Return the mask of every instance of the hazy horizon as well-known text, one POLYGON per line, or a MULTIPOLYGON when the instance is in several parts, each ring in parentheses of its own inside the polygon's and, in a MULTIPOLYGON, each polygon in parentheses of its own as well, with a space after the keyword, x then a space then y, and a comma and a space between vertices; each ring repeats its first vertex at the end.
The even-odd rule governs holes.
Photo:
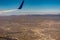
MULTIPOLYGON (((49 12, 47 14, 59 14, 60 13, 60 0, 24 0, 24 5, 23 5, 23 8, 21 10, 16 10, 16 11, 14 11, 15 9, 17 9, 20 5, 22 1, 22 0, 0 0, 0 16, 1 14, 6 14, 7 15, 7 14, 14 14, 15 15, 15 14, 22 14, 18 12, 49 12), (13 10, 13 12, 11 10, 13 10), (50 13, 51 11, 52 13, 50 13), (10 11, 9 10, 10 10, 10 11), (16 12, 16 13, 15 13, 16 12), (54 12, 54 13, 53 12, 54 12), (56 12, 56 13, 55 13, 56 12)), ((46 14, 46 13, 42 13, 42 14, 46 14)), ((41 13, 39 13, 40 15, 41 13)), ((38 13, 35 13, 38 14, 38 13)), ((25 13, 24 13, 25 14, 25 13)), ((27 14, 27 13, 26 14, 27 14)), ((29 14, 29 13, 28 13, 29 14)), ((32 14, 32 13, 31 14, 32 14)))

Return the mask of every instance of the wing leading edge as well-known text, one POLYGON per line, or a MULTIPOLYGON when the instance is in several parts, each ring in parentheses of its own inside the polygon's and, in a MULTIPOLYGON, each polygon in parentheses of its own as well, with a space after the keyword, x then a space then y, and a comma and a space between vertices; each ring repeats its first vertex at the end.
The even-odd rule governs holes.
POLYGON ((11 12, 15 11, 19 9, 22 9, 24 2, 24 0, 23 0, 18 9, 6 10, 0 11, 0 14, 7 12, 11 12))

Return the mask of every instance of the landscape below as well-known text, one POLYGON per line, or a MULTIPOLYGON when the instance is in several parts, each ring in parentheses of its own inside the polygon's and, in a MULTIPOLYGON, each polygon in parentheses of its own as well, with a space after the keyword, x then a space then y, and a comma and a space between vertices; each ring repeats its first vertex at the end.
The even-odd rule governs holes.
POLYGON ((50 15, 51 16, 45 15, 41 15, 43 16, 39 15, 19 15, 21 16, 15 15, 16 16, 12 15, 14 16, 0 16, 0 40, 60 40, 60 16, 52 16, 50 15))

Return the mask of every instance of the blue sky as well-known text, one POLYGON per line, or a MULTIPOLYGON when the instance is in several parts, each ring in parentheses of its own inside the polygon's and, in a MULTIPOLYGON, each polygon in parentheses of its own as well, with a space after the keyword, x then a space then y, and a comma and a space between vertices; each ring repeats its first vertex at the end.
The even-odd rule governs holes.
MULTIPOLYGON (((59 11, 60 11, 60 0, 25 0, 25 2, 23 8, 20 10, 25 11, 39 12, 45 12, 56 11, 54 12, 59 11)), ((17 9, 18 8, 22 1, 23 0, 0 0, 0 10, 4 10, 17 9)))

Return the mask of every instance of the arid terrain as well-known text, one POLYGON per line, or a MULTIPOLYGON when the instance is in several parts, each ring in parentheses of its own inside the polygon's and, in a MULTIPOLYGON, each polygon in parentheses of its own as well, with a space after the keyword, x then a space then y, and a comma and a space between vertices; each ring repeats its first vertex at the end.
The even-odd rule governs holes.
POLYGON ((41 16, 37 15, 26 15, 22 16, 24 15, 20 16, 16 16, 12 15, 14 16, 0 16, 0 40, 60 40, 60 16, 54 16, 48 15, 50 16, 46 15, 45 16, 43 15, 44 16, 39 15, 41 16))

